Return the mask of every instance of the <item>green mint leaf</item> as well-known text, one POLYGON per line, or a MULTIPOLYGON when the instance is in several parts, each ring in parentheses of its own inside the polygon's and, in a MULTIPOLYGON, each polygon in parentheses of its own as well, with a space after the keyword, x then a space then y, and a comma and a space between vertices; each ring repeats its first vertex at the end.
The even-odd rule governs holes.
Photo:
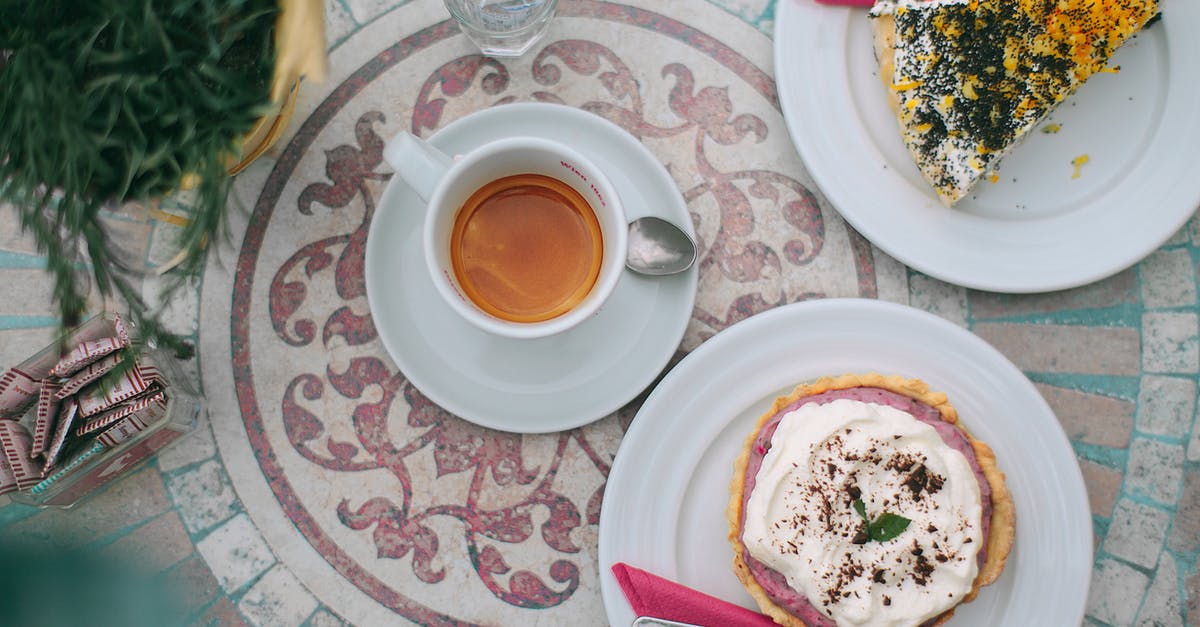
POLYGON ((905 517, 890 513, 882 513, 875 521, 868 523, 868 535, 871 540, 882 542, 890 540, 901 534, 909 525, 911 521, 905 517))
POLYGON ((865 503, 861 499, 857 499, 852 504, 854 509, 862 519, 870 524, 870 521, 868 517, 866 512, 865 503))

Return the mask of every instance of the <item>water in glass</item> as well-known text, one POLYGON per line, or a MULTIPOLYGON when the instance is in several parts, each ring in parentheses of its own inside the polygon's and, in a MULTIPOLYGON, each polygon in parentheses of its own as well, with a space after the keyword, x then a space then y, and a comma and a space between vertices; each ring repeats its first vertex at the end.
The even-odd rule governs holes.
POLYGON ((529 50, 545 33, 555 12, 557 0, 445 0, 446 7, 459 24, 462 30, 479 48, 484 55, 504 57, 516 57, 529 50))

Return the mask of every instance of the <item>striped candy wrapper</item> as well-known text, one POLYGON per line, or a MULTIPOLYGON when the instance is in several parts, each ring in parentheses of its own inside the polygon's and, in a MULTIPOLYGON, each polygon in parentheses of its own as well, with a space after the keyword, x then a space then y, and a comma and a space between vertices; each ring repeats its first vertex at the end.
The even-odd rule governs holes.
POLYGON ((61 398, 58 394, 60 387, 58 383, 49 380, 43 381, 37 402, 36 417, 32 439, 31 456, 39 456, 44 452, 51 435, 53 426, 60 409, 61 398))
POLYGON ((41 474, 36 471, 30 452, 32 438, 28 431, 18 422, 10 420, 0 420, 0 446, 16 480, 18 489, 24 490, 38 483, 41 474))
POLYGON ((15 476, 11 468, 8 463, 5 455, 0 454, 0 495, 17 490, 18 488, 15 476))
POLYGON ((161 376, 156 367, 138 364, 132 367, 122 374, 110 387, 106 388, 98 384, 91 385, 76 396, 81 416, 89 416, 114 407, 118 404, 141 395, 147 391, 153 384, 161 383, 161 376))
POLYGON ((50 369, 49 374, 58 377, 67 377, 77 372, 86 366, 128 345, 130 340, 124 323, 118 314, 113 316, 111 331, 105 328, 103 332, 112 334, 104 337, 76 338, 84 340, 79 342, 50 369))
POLYGON ((123 344, 119 342, 117 338, 102 338, 104 339, 83 342, 75 347, 52 368, 50 374, 57 377, 70 377, 84 368, 102 358, 123 348, 123 344))
POLYGON ((80 437, 102 430, 135 413, 141 411, 155 403, 165 404, 166 400, 165 392, 156 385, 150 393, 127 404, 121 405, 96 415, 89 417, 75 429, 75 436, 80 437))
POLYGON ((45 477, 55 466, 65 446, 69 434, 78 414, 78 406, 73 398, 65 401, 60 410, 60 415, 52 437, 45 455, 45 462, 40 476, 45 477))
POLYGON ((19 418, 37 399, 41 384, 35 377, 17 368, 12 368, 0 376, 0 418, 19 418))
POLYGON ((76 373, 63 383, 57 394, 60 399, 75 395, 85 386, 95 381, 118 365, 123 359, 123 355, 119 353, 114 353, 89 365, 76 373))
POLYGON ((148 403, 138 411, 133 412, 104 431, 96 440, 107 446, 115 446, 127 441, 156 423, 164 417, 166 410, 166 402, 162 393, 155 395, 154 402, 148 403))

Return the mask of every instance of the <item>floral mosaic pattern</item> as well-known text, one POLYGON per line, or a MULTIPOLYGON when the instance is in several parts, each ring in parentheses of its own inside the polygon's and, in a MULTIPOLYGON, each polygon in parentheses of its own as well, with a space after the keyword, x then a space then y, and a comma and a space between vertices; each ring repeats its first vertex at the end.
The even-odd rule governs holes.
MULTIPOLYGON (((252 316, 255 309, 239 306, 253 289, 255 243, 275 220, 301 219, 326 236, 305 242, 273 271, 266 303, 276 344, 234 328, 236 377, 248 434, 277 496, 311 542, 334 565, 352 561, 337 548, 347 531, 370 539, 377 559, 397 562, 421 583, 436 586, 451 577, 444 547, 462 544, 474 576, 496 600, 517 608, 552 608, 566 603, 593 574, 579 562, 581 527, 598 525, 603 486, 615 450, 612 437, 595 442, 589 428, 548 436, 521 436, 476 428, 431 403, 380 355, 375 327, 361 305, 366 293, 363 272, 366 235, 380 192, 390 175, 381 158, 389 113, 371 108, 358 114, 338 143, 324 151, 323 176, 303 184, 289 209, 284 182, 268 182, 257 209, 274 208, 269 219, 252 219, 234 295, 236 315, 252 316), (294 472, 275 462, 270 405, 276 403, 290 449, 324 473, 374 474, 379 491, 359 490, 336 501, 337 528, 323 528, 287 479, 294 472), (248 345, 296 366, 272 369, 271 378, 293 369, 277 401, 251 382, 260 378, 248 345), (589 489, 558 479, 560 467, 589 466, 594 477, 589 489), (465 491, 453 501, 436 494, 435 479, 462 474, 465 491), (289 350, 323 347, 326 363, 287 357, 289 350), (431 451, 434 477, 421 476, 412 459, 431 451), (526 452, 535 438, 553 452, 536 464, 526 452), (489 506, 502 493, 503 507, 489 506)), ((416 92, 408 129, 426 135, 451 120, 447 111, 508 103, 528 100, 576 106, 611 120, 641 140, 680 146, 671 163, 695 183, 683 191, 701 236, 700 274, 720 287, 694 312, 693 344, 752 314, 786 302, 829 295, 823 290, 788 292, 773 280, 790 269, 808 266, 828 251, 850 262, 849 281, 839 289, 861 296, 875 296, 874 267, 869 246, 828 211, 816 194, 791 173, 764 168, 730 170, 709 157, 709 151, 744 150, 767 139, 772 130, 762 116, 735 102, 728 86, 703 83, 712 70, 699 71, 683 61, 638 71, 610 45, 586 39, 557 39, 546 44, 521 68, 471 53, 437 66, 416 92), (662 101, 650 101, 644 92, 662 94, 662 101)), ((395 593, 421 598, 420 586, 401 594, 382 580, 342 566, 339 570, 381 603, 395 593)), ((301 131, 288 150, 325 137, 329 124, 301 131)), ((404 601, 391 607, 409 618, 451 617, 437 610, 413 612, 404 601)), ((381 70, 355 75, 345 84, 362 88, 381 70)), ((332 114, 351 101, 326 100, 332 114)), ((623 410, 625 426, 636 409, 636 402, 623 410)), ((761 107, 774 93, 757 90, 761 107)), ((436 38, 436 27, 413 37, 436 38)))

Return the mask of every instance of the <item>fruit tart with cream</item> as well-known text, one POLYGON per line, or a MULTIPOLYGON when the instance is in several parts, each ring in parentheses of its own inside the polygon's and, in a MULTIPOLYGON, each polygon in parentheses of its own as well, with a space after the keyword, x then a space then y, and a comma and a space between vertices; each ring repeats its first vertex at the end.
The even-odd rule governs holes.
POLYGON ((1012 500, 992 450, 963 429, 945 394, 930 391, 924 382, 896 377, 851 374, 800 385, 761 416, 736 461, 728 513, 735 572, 763 611, 781 625, 797 627, 938 625, 948 619, 957 605, 972 600, 982 587, 998 579, 1014 541, 1015 515, 1012 500))

